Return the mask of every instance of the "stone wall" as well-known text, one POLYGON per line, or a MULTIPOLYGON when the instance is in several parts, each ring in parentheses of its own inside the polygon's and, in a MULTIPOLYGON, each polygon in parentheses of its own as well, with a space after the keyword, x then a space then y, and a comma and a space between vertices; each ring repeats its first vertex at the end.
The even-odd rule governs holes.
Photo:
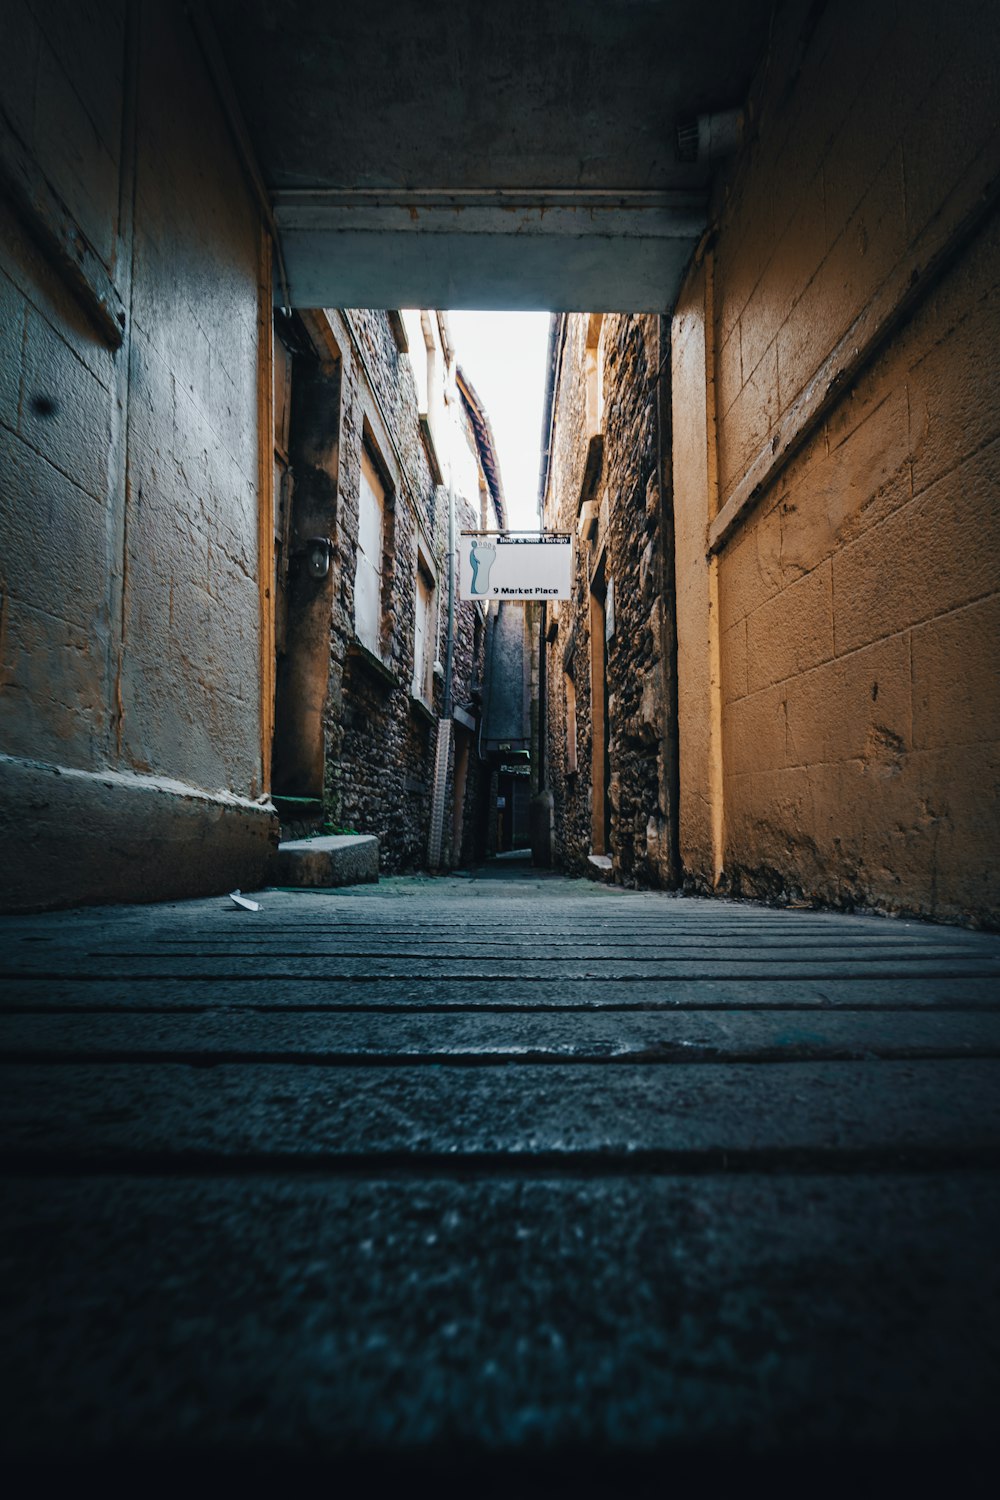
MULTIPOLYGON (((330 673, 325 724, 326 747, 325 812, 331 824, 379 836, 383 872, 392 873, 426 867, 438 720, 444 709, 444 681, 435 674, 431 702, 413 695, 415 594, 419 546, 434 573, 437 614, 437 660, 445 661, 448 599, 448 488, 435 482, 419 424, 417 397, 409 355, 399 351, 387 313, 353 309, 327 315, 343 353, 337 525, 337 563, 330 636, 330 673), (366 440, 376 450, 389 488, 386 607, 381 651, 375 656, 356 641, 354 626, 354 584, 357 561, 358 512, 362 446, 366 440)), ((453 681, 455 705, 469 704, 473 682, 482 678, 482 641, 475 641, 478 656, 473 660, 475 605, 457 604, 453 681)), ((478 759, 469 757, 462 854, 469 859, 475 851, 470 841, 480 789, 478 759)), ((449 757, 442 864, 452 863, 451 819, 455 747, 449 757)), ((479 495, 456 497, 456 529, 478 525, 479 495)), ((455 404, 450 414, 462 431, 465 417, 455 404)))
POLYGON ((592 515, 590 530, 577 538, 575 596, 551 612, 547 664, 548 773, 555 802, 555 858, 572 873, 586 870, 593 845, 594 780, 593 657, 601 616, 592 613, 592 594, 600 595, 606 634, 608 847, 614 878, 624 883, 668 883, 672 878, 669 835, 670 752, 662 603, 665 545, 659 478, 656 383, 659 361, 659 318, 652 316, 606 314, 598 343, 604 409, 598 423, 587 407, 588 337, 593 351, 597 338, 597 319, 578 313, 560 321, 561 355, 554 396, 554 422, 546 498, 546 526, 576 533, 582 506, 592 515), (577 769, 572 769, 568 734, 575 699, 577 769))
POLYGON ((0 208, 0 825, 18 860, 7 862, 2 900, 15 907, 84 900, 145 899, 260 883, 276 824, 263 796, 258 402, 260 288, 271 294, 260 220, 192 25, 181 9, 163 2, 29 5, 6 6, 0 77, 2 176, 8 192, 0 208))
MULTIPOLYGON (((578 543, 575 552, 574 598, 549 607, 550 626, 547 647, 547 771, 555 807, 553 857, 556 866, 574 874, 583 873, 591 846, 590 713, 588 570, 589 549, 578 543), (571 718, 568 693, 575 694, 576 732, 576 767, 566 741, 571 718)), ((587 452, 585 365, 587 317, 581 314, 560 319, 558 334, 561 341, 560 370, 553 396, 553 429, 543 523, 550 529, 575 533, 587 452)))
POLYGON ((998 874, 1000 711, 995 664, 1000 616, 1000 410, 993 396, 1000 376, 1000 236, 994 207, 999 164, 996 142, 997 27, 976 22, 973 11, 865 6, 853 1, 817 12, 803 3, 783 8, 750 103, 749 139, 718 189, 714 243, 690 274, 674 319, 674 405, 681 697, 682 841, 686 867, 697 883, 754 895, 796 897, 978 922, 1000 917, 998 874))

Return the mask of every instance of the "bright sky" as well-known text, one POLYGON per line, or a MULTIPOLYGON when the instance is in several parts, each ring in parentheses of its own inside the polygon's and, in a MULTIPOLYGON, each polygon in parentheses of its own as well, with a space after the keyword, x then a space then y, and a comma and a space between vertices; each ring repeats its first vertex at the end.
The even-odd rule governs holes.
POLYGON ((457 360, 479 395, 491 423, 499 458, 510 528, 537 528, 537 498, 549 320, 549 313, 449 311, 448 321, 457 360))

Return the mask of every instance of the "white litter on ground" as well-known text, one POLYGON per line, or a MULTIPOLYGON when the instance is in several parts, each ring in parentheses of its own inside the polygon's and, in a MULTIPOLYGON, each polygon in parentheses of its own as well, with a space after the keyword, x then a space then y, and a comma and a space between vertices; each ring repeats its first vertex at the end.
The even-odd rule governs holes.
POLYGON ((230 898, 237 906, 250 911, 256 911, 260 910, 260 903, 252 900, 241 895, 238 888, 230 894, 230 898))

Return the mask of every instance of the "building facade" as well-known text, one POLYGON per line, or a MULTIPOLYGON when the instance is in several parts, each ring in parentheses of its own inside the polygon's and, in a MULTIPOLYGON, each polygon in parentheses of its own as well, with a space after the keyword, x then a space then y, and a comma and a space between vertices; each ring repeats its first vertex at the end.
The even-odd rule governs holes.
POLYGON ((450 107, 426 109, 421 81, 398 68, 378 133, 346 104, 369 33, 306 27, 293 6, 286 29, 222 4, 8 2, 0 71, 0 825, 8 850, 1 897, 7 906, 165 898, 262 883, 284 811, 381 834, 388 869, 466 858, 482 825, 500 837, 477 759, 489 620, 446 604, 453 524, 502 525, 502 498, 480 406, 457 372, 437 314, 307 311, 376 282, 383 304, 489 289, 493 305, 581 306, 579 287, 628 288, 627 316, 566 314, 555 330, 544 493, 545 522, 578 536, 576 597, 529 625, 547 644, 531 670, 548 727, 528 780, 552 800, 557 858, 615 879, 988 923, 1000 920, 1000 711, 995 664, 1000 628, 998 30, 987 7, 750 6, 708 46, 676 39, 684 67, 649 78, 664 49, 628 26, 672 26, 668 7, 599 9, 574 22, 591 80, 523 125, 499 85, 490 126, 506 156, 449 129, 481 82, 430 53, 450 107), (576 199, 576 140, 602 124, 608 151, 593 149, 576 199), (324 92, 307 65, 321 42, 344 87, 324 92), (734 108, 696 123, 667 115, 716 99, 734 108), (605 20, 623 40, 613 59, 601 47, 605 20), (261 86, 280 52, 285 89, 261 86))
POLYGON ((550 428, 542 492, 547 524, 578 531, 577 592, 547 631, 547 736, 559 859, 572 871, 603 864, 613 877, 786 901, 865 907, 976 924, 1000 919, 1000 703, 996 662, 1000 633, 1000 403, 995 38, 941 14, 788 7, 776 12, 770 45, 713 188, 712 224, 691 264, 666 335, 653 317, 566 317, 554 327, 550 428))
POLYGON ((455 608, 448 658, 449 521, 499 524, 503 501, 486 421, 471 386, 460 395, 445 323, 435 313, 289 312, 272 213, 208 26, 165 0, 91 8, 8 6, 0 127, 0 830, 21 857, 5 861, 0 899, 9 908, 192 895, 266 882, 283 817, 379 833, 387 870, 469 859, 485 836, 474 750, 486 623, 470 605, 455 608))
POLYGON ((278 623, 273 791, 285 825, 377 834, 383 871, 449 867, 482 851, 488 777, 481 777, 477 738, 485 658, 486 610, 452 595, 452 557, 460 530, 503 524, 502 488, 489 425, 472 385, 458 370, 444 315, 433 311, 329 310, 296 317, 284 331, 283 353, 276 362, 275 415, 288 411, 286 446, 277 434, 276 585, 278 623), (312 554, 322 555, 320 577, 310 568, 312 554))

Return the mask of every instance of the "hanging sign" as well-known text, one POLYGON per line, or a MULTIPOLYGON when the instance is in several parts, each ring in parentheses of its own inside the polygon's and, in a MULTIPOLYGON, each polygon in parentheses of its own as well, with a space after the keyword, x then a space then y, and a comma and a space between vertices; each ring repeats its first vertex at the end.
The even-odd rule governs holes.
POLYGON ((569 599, 571 595, 573 550, 572 537, 567 534, 519 533, 468 533, 462 533, 459 542, 459 595, 462 600, 517 600, 569 599))

